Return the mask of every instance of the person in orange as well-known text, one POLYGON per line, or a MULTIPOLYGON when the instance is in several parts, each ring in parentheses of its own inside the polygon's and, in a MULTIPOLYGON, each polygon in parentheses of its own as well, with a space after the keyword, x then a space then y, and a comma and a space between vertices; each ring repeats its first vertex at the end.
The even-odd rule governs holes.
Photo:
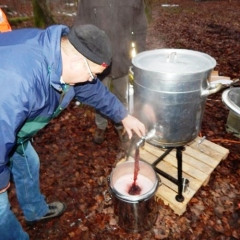
POLYGON ((7 32, 12 30, 7 18, 5 14, 1 9, 0 7, 0 32, 7 32))

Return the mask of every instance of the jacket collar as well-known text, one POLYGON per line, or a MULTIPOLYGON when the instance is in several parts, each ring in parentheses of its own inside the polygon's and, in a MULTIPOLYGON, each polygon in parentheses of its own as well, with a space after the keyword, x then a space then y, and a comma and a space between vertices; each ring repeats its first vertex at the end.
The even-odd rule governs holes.
POLYGON ((47 56, 46 62, 47 62, 48 69, 48 73, 50 76, 50 84, 58 91, 62 91, 62 85, 60 81, 60 80, 62 73, 62 67, 61 46, 61 36, 68 35, 66 34, 70 31, 68 27, 63 25, 55 25, 48 27, 45 31, 43 37, 43 47, 44 55, 47 56), (53 54, 48 54, 51 53, 53 54))

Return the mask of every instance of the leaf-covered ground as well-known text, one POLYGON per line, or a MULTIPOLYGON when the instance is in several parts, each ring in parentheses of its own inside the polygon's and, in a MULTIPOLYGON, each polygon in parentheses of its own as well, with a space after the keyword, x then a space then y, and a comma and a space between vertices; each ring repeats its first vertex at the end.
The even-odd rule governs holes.
MULTIPOLYGON (((40 222, 32 228, 27 227, 16 199, 14 185, 10 188, 9 195, 13 210, 25 229, 33 240, 56 240, 79 239, 83 240, 118 239, 141 239, 145 240, 154 239, 208 239, 231 240, 240 239, 240 140, 231 133, 226 133, 225 126, 229 110, 221 102, 221 91, 208 97, 201 134, 210 140, 230 150, 228 158, 220 163, 211 175, 208 185, 200 188, 187 206, 187 211, 181 216, 176 215, 169 207, 163 204, 160 199, 157 204, 159 208, 157 221, 151 230, 143 233, 127 233, 118 227, 111 202, 105 201, 103 193, 108 189, 107 177, 122 154, 122 148, 115 132, 110 124, 107 130, 107 140, 101 145, 96 145, 91 141, 95 128, 93 111, 85 106, 76 106, 74 101, 70 104, 69 108, 36 136, 33 143, 41 159, 41 189, 48 202, 56 200, 64 201, 67 205, 67 210, 61 217, 45 222, 40 222)), ((147 43, 148 49, 163 48, 180 48, 197 50, 209 54, 216 59, 218 64, 215 70, 219 70, 219 75, 239 78, 240 72, 240 17, 239 13, 240 5, 239 0, 225 1, 207 1, 199 2, 191 0, 162 0, 155 3, 152 8, 152 20, 149 26, 147 43), (174 4, 179 6, 162 6, 162 4, 174 4)), ((239 82, 235 87, 240 86, 239 82)))

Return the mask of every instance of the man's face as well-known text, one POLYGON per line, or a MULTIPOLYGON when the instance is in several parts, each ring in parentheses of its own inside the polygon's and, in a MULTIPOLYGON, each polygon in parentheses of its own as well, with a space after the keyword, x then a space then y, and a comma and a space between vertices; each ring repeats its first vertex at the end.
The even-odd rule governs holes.
POLYGON ((78 83, 90 81, 92 81, 98 76, 96 75, 102 73, 105 69, 106 68, 91 61, 82 56, 80 58, 76 60, 71 63, 71 66, 73 66, 68 69, 68 77, 63 78, 64 82, 70 85, 74 85, 78 83))

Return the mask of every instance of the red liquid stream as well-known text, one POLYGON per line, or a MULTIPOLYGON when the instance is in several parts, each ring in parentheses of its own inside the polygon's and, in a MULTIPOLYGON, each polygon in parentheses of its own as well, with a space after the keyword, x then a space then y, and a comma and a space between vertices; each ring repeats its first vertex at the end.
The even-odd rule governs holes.
POLYGON ((135 156, 134 171, 134 175, 133 182, 130 188, 129 189, 128 193, 131 195, 139 195, 141 191, 141 189, 136 183, 138 175, 139 169, 139 158, 140 160, 139 148, 137 148, 135 152, 135 156))

